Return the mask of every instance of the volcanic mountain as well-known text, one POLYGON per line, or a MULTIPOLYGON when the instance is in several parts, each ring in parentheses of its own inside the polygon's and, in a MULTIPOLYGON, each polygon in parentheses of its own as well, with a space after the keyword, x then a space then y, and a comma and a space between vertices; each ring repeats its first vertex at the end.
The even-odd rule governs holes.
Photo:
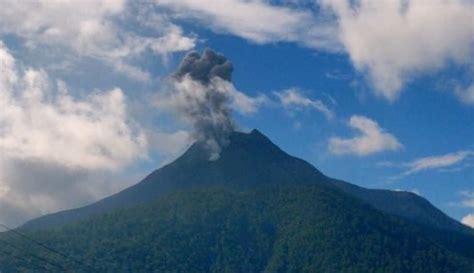
POLYGON ((175 161, 155 171, 135 185, 89 206, 45 216, 28 222, 18 230, 36 241, 48 242, 49 246, 62 253, 62 258, 11 233, 0 234, 0 263, 1 272, 58 272, 58 266, 65 269, 75 266, 74 272, 329 272, 472 272, 474 268, 474 231, 450 218, 421 197, 413 193, 366 189, 327 176, 305 161, 288 155, 257 130, 247 133, 233 133, 229 138, 229 144, 223 148, 218 159, 212 161, 202 143, 197 142, 175 161), (36 261, 37 271, 33 270, 33 258, 28 262, 20 258, 22 246, 38 256, 54 261, 56 266, 36 261))
POLYGON ((137 184, 116 194, 85 207, 61 212, 39 218, 26 223, 22 228, 42 228, 51 227, 87 218, 92 215, 106 212, 118 208, 130 207, 153 200, 170 193, 177 191, 211 187, 221 187, 231 189, 247 189, 280 185, 298 185, 313 184, 323 187, 336 188, 369 204, 382 211, 433 227, 450 230, 472 232, 469 228, 450 218, 421 197, 413 193, 382 190, 366 189, 340 180, 329 178, 305 161, 291 156, 280 149, 258 130, 254 130, 249 133, 234 132, 230 137, 230 144, 224 148, 218 160, 210 161, 208 153, 202 143, 197 142, 193 145, 181 156, 173 162, 153 172, 137 184))

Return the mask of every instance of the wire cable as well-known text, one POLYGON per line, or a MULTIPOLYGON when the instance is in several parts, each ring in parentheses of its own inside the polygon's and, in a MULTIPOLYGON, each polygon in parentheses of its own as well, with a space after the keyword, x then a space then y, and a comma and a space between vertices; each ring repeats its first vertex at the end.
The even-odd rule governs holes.
MULTIPOLYGON (((37 262, 33 262, 33 260, 28 260, 23 257, 25 256, 21 256, 17 254, 16 255, 12 253, 7 252, 6 250, 0 249, 0 252, 7 255, 8 256, 12 256, 16 259, 20 260, 30 265, 35 265, 33 266, 37 269, 44 270, 48 270, 50 269, 46 267, 37 262)), ((2 269, 0 266, 0 270, 2 270, 2 269)))
POLYGON ((62 266, 54 262, 52 262, 45 258, 37 255, 23 248, 17 246, 5 240, 0 238, 0 241, 9 246, 15 249, 24 253, 29 256, 34 258, 54 267, 58 268, 62 271, 64 272, 68 272, 70 270, 68 270, 62 266))
POLYGON ((26 240, 32 242, 37 245, 50 252, 69 260, 74 262, 82 267, 86 267, 89 271, 90 272, 97 272, 92 266, 81 261, 68 255, 57 250, 53 248, 26 235, 22 233, 17 230, 11 228, 4 224, 0 223, 0 226, 4 228, 8 231, 13 233, 26 240))

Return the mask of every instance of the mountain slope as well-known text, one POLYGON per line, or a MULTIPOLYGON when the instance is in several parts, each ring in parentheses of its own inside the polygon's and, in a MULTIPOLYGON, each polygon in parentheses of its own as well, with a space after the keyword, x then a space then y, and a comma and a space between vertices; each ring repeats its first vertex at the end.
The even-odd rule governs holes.
POLYGON ((153 172, 139 183, 125 190, 91 205, 82 208, 61 212, 36 219, 26 224, 23 228, 37 228, 50 227, 85 218, 89 216, 121 207, 128 207, 147 202, 165 194, 178 190, 205 187, 212 185, 218 185, 233 189, 253 188, 268 184, 294 184, 309 183, 330 184, 325 176, 315 168, 303 160, 289 156, 258 131, 254 130, 250 134, 234 133, 230 138, 230 144, 222 151, 219 159, 215 161, 208 161, 208 152, 197 142, 189 148, 187 152, 173 162, 153 172))
MULTIPOLYGON (((260 188, 250 188, 243 190, 224 189, 220 186, 174 192, 148 204, 96 216, 79 223, 45 231, 28 232, 29 237, 41 241, 73 258, 84 262, 88 266, 79 266, 75 262, 44 250, 13 234, 0 234, 0 241, 7 241, 9 245, 0 244, 0 270, 5 273, 16 272, 58 272, 58 268, 44 263, 8 246, 13 245, 45 258, 67 270, 72 268, 74 272, 187 272, 223 272, 310 273, 314 272, 331 273, 359 272, 408 273, 428 272, 433 273, 471 273, 474 268, 474 253, 462 250, 462 246, 452 247, 432 236, 429 230, 401 219, 380 212, 360 200, 342 193, 337 189, 315 185, 266 185, 260 188)), ((470 241, 464 241, 468 248, 474 241, 471 236, 470 241)))
POLYGON ((287 185, 316 184, 326 187, 335 187, 370 204, 379 210, 436 228, 463 232, 473 234, 471 229, 450 218, 419 196, 409 193, 366 189, 341 181, 327 177, 308 163, 300 159, 288 155, 257 130, 253 130, 250 134, 234 133, 230 138, 230 144, 224 148, 219 159, 215 161, 208 161, 208 155, 199 143, 195 143, 180 157, 170 164, 152 173, 139 183, 121 192, 88 206, 41 217, 25 224, 22 228, 27 229, 52 227, 84 219, 90 216, 110 211, 117 208, 125 208, 145 203, 172 192, 187 189, 207 187, 212 185, 216 185, 231 189, 241 189, 256 188, 266 185, 287 185))

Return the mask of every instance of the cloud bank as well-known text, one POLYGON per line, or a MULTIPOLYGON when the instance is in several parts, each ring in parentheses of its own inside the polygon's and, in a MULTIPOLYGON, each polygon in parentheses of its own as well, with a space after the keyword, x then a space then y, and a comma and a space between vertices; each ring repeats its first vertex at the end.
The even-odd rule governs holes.
POLYGON ((395 151, 400 149, 403 147, 396 137, 386 131, 378 125, 378 123, 366 117, 354 115, 349 119, 349 126, 359 132, 359 135, 352 138, 347 138, 333 137, 329 139, 329 151, 333 154, 340 155, 347 154, 351 154, 359 156, 364 156, 385 151, 395 151))
POLYGON ((390 1, 368 0, 355 1, 343 0, 324 0, 322 4, 336 14, 339 31, 339 37, 356 69, 362 72, 366 71, 375 88, 376 94, 390 101, 398 98, 404 84, 419 74, 438 70, 452 63, 463 65, 471 65, 474 57, 474 25, 472 19, 474 15, 474 6, 472 2, 461 0, 446 1, 442 0, 430 0, 390 1))
POLYGON ((273 5, 265 1, 219 0, 221 1, 205 0, 196 1, 194 0, 184 0, 180 1, 168 0, 156 0, 155 3, 160 7, 167 8, 173 12, 177 18, 190 18, 198 21, 217 32, 230 33, 259 44, 279 42, 294 42, 308 47, 322 49, 333 52, 337 51, 341 48, 334 34, 335 30, 335 26, 326 20, 326 18, 316 16, 311 12, 307 10, 290 8, 285 6, 273 5))
POLYGON ((120 190, 138 180, 137 176, 116 172, 68 168, 60 164, 31 159, 23 159, 1 158, 0 163, 0 223, 13 227, 20 225, 31 218, 61 210, 83 206, 120 190))
POLYGON ((120 188, 121 183, 108 183, 100 174, 106 172, 113 176, 109 171, 115 171, 146 155, 147 142, 142 129, 128 116, 126 98, 119 88, 94 93, 86 97, 78 98, 70 94, 65 84, 61 81, 55 82, 51 80, 46 72, 26 67, 18 63, 4 44, 0 42, 0 130, 0 222, 16 225, 30 217, 64 208, 83 204, 105 194, 120 188))
MULTIPOLYGON (((367 77, 376 95, 392 102, 399 97, 406 83, 423 75, 441 70, 451 65, 472 69, 472 60, 474 56, 474 2, 466 0, 409 0, 380 1, 376 0, 318 0, 310 4, 304 1, 293 1, 199 0, 185 0, 181 1, 161 0, 145 3, 137 3, 124 0, 55 2, 47 1, 27 2, 10 0, 6 3, 10 8, 0 11, 0 34, 18 36, 31 49, 43 46, 101 60, 123 74, 139 80, 150 80, 150 74, 138 66, 136 60, 149 52, 160 55, 193 49, 199 39, 194 35, 185 33, 178 23, 184 20, 196 22, 219 33, 228 33, 259 44, 282 42, 295 43, 318 51, 343 53, 347 54, 355 69, 367 77)), ((465 88, 454 88, 453 93, 463 102, 472 105, 472 81, 464 84, 465 88)))
POLYGON ((75 98, 69 94, 66 86, 63 82, 52 83, 44 71, 27 68, 23 70, 18 68, 13 57, 4 45, 0 42, 0 69, 3 73, 0 77, 0 104, 2 108, 0 115, 0 147, 3 156, 21 159, 36 159, 56 163, 74 168, 116 168, 133 160, 143 154, 146 144, 146 140, 139 128, 134 128, 132 121, 128 119, 124 93, 118 88, 91 95, 82 99, 75 98))
MULTIPOLYGON (((391 102, 398 99, 406 83, 423 75, 444 69, 452 64, 470 69, 474 55, 474 25, 472 21, 474 14, 474 2, 466 0, 408 0, 391 0, 387 1, 375 0, 318 0, 312 5, 306 1, 264 1, 224 0, 220 1, 204 0, 197 1, 191 0, 178 1, 168 0, 155 0, 157 7, 168 9, 176 19, 192 20, 219 33, 229 33, 259 44, 281 42, 290 42, 320 51, 346 53, 356 70, 367 77, 376 95, 391 102)), ((453 91, 464 101, 472 101, 469 90, 465 92, 453 91)))
POLYGON ((175 52, 188 50, 194 47, 196 41, 194 37, 185 35, 180 27, 170 22, 164 14, 149 13, 150 6, 121 0, 89 1, 23 1, 8 0, 1 2, 6 8, 0 10, 0 35, 14 35, 25 41, 25 45, 32 50, 38 48, 48 48, 61 53, 64 57, 69 55, 93 58, 101 61, 109 65, 122 74, 134 79, 142 81, 150 78, 149 74, 133 63, 133 60, 150 51, 155 54, 164 55, 175 52), (134 25, 144 31, 139 32, 134 30, 130 25, 134 25), (126 20, 126 24, 120 20, 126 20))

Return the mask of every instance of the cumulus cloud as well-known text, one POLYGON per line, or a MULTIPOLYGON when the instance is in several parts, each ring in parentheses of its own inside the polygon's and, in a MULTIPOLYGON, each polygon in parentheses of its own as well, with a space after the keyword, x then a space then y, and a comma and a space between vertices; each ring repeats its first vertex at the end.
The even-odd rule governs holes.
POLYGON ((290 88, 279 92, 274 93, 278 98, 283 106, 288 109, 296 109, 296 110, 304 108, 308 108, 313 109, 323 114, 327 119, 331 119, 334 117, 334 113, 320 100, 313 100, 302 95, 298 89, 294 88, 290 88))
POLYGON ((450 1, 438 0, 424 1, 426 0, 396 1, 362 0, 358 1, 342 0, 322 0, 321 4, 336 15, 340 40, 357 70, 368 73, 369 78, 375 88, 376 94, 391 101, 398 98, 404 84, 419 74, 437 70, 451 63, 462 65, 471 65, 474 57, 474 25, 472 19, 474 15, 474 6, 472 1, 456 0, 450 1))
POLYGON ((115 176, 122 168, 138 159, 146 157, 147 140, 143 131, 128 115, 126 98, 119 88, 106 91, 98 91, 88 96, 79 98, 71 95, 66 85, 60 81, 54 82, 43 70, 36 70, 19 64, 4 44, 0 42, 0 131, 0 222, 12 225, 17 225, 31 217, 61 209, 74 207, 111 193, 136 180, 120 182, 121 178, 115 176))
POLYGON ((88 173, 83 170, 64 168, 66 167, 53 163, 42 163, 41 161, 33 160, 5 159, 3 157, 0 161, 0 222, 12 226, 18 226, 30 218, 55 211, 59 208, 64 208, 77 206, 91 200, 92 193, 97 194, 100 190, 100 185, 99 181, 95 181, 94 186, 96 190, 88 192, 92 188, 88 188, 91 184, 86 183, 88 173))
POLYGON ((28 68, 24 70, 17 67, 14 58, 4 45, 0 43, 0 68, 2 72, 0 79, 0 104, 2 108, 0 115, 0 149, 4 157, 23 158, 31 158, 53 162, 76 168, 116 168, 133 160, 142 155, 146 145, 146 140, 139 128, 134 126, 132 121, 128 119, 125 98, 123 92, 118 88, 100 93, 96 93, 82 99, 77 99, 70 95, 64 83, 53 84, 44 71, 28 68))
MULTIPOLYGON (((357 70, 367 75, 377 95, 393 102, 399 97, 405 83, 421 74, 439 70, 450 64, 469 66, 474 55, 474 26, 472 22, 474 10, 472 1, 458 0, 449 1, 401 0, 390 1, 362 0, 355 1, 345 0, 315 0, 315 8, 308 9, 309 3, 277 1, 264 1, 226 0, 219 1, 203 0, 199 1, 187 0, 181 1, 157 0, 152 3, 136 3, 124 0, 103 1, 82 1, 62 2, 40 1, 34 2, 8 1, 9 8, 0 11, 0 35, 15 35, 30 48, 45 46, 72 52, 77 55, 95 58, 113 66, 115 70, 133 78, 141 80, 149 80, 150 74, 137 65, 136 58, 150 52, 161 55, 192 49, 196 45, 197 37, 186 34, 175 22, 184 19, 191 19, 218 32, 230 33, 257 43, 292 42, 318 50, 333 52, 346 52, 357 70)), ((454 93, 465 103, 472 104, 473 87, 455 89, 454 93)))
POLYGON ((171 80, 172 90, 163 96, 159 97, 156 103, 159 108, 173 110, 182 118, 193 126, 193 138, 204 143, 210 154, 210 160, 218 159, 221 148, 228 144, 228 136, 234 131, 236 127, 231 115, 233 109, 244 114, 256 112, 258 106, 266 100, 264 96, 252 98, 235 89, 231 81, 233 66, 224 56, 207 48, 202 55, 196 52, 191 52, 184 57, 178 69, 171 80))
POLYGON ((56 163, 47 162, 34 159, 15 159, 1 157, 0 162, 0 222, 12 227, 20 225, 32 218, 49 213, 53 213, 59 210, 70 209, 86 205, 94 201, 119 191, 131 185, 143 177, 144 173, 127 173, 119 171, 75 169, 56 163))
POLYGON ((463 217, 461 221, 463 224, 472 228, 474 228, 474 214, 469 214, 464 217, 463 217))
POLYGON ((349 119, 349 126, 355 130, 359 131, 359 135, 352 138, 347 138, 333 137, 329 139, 329 151, 334 154, 338 155, 347 154, 352 154, 360 156, 364 156, 385 151, 395 151, 402 148, 402 144, 398 141, 396 137, 386 131, 378 125, 378 123, 366 117, 355 115, 349 119))
POLYGON ((199 21, 218 32, 230 33, 260 44, 276 42, 295 42, 313 48, 323 49, 329 51, 338 51, 340 47, 335 34, 335 26, 323 16, 315 16, 310 11, 283 6, 273 5, 265 1, 225 0, 216 1, 210 0, 202 0, 198 1, 190 0, 177 1, 171 0, 156 0, 155 2, 158 6, 168 8, 175 13, 175 16, 179 18, 191 18, 199 21))
MULTIPOLYGON (((472 21, 474 14, 474 2, 464 0, 435 0, 431 1, 421 0, 398 0, 390 1, 368 0, 314 0, 314 6, 304 1, 258 1, 230 0, 214 1, 210 0, 192 1, 155 0, 157 6, 169 9, 175 18, 195 20, 217 32, 229 33, 257 43, 292 42, 317 50, 347 53, 355 68, 366 76, 372 84, 377 95, 391 101, 398 99, 405 84, 418 76, 445 68, 449 64, 471 67, 474 56, 474 25, 472 21)), ((464 101, 471 101, 469 89, 458 94, 464 101)))
POLYGON ((148 12, 143 9, 152 9, 147 5, 134 5, 124 0, 86 1, 21 1, 7 0, 2 3, 9 8, 0 9, 0 35, 13 35, 20 38, 30 49, 41 47, 49 47, 62 52, 65 57, 69 51, 76 56, 83 56, 97 59, 110 65, 123 74, 138 80, 146 80, 150 77, 147 72, 132 63, 133 59, 140 56, 148 51, 161 55, 193 48, 195 44, 195 38, 184 35, 182 29, 168 20, 163 14, 159 15, 148 12), (133 24, 147 30, 148 35, 134 31, 132 27, 125 28, 133 24), (126 25, 119 20, 127 20, 126 25))

